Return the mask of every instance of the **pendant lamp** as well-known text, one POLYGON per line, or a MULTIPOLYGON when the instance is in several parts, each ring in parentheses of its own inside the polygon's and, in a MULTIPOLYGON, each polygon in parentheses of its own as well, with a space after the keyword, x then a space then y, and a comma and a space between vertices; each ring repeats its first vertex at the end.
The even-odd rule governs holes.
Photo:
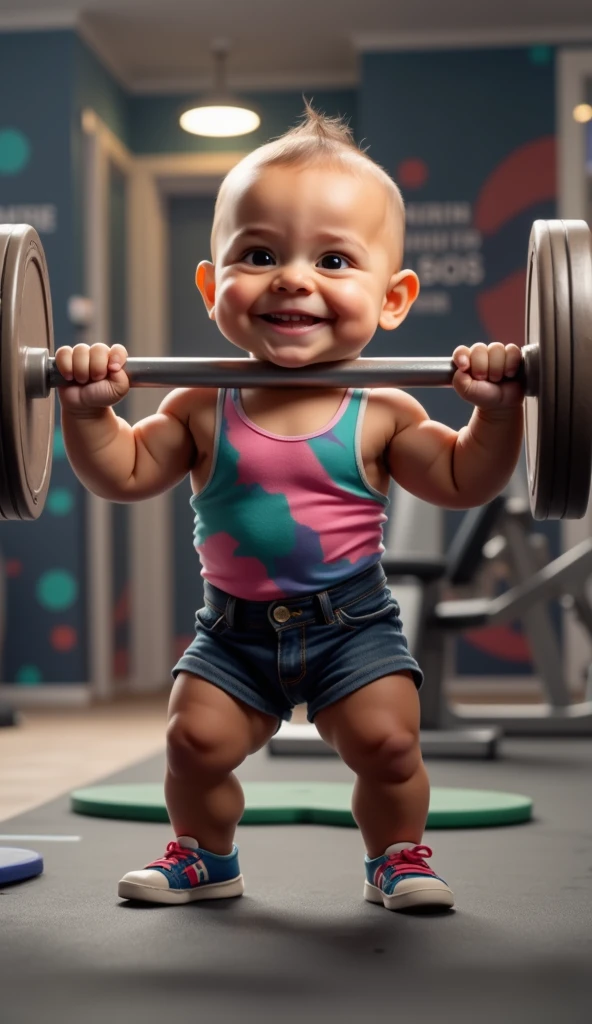
POLYGON ((230 45, 226 39, 216 39, 211 47, 215 62, 214 87, 212 92, 204 96, 182 112, 180 116, 180 125, 187 132, 201 136, 212 137, 231 137, 245 135, 257 129, 262 121, 259 114, 252 105, 232 95, 227 90, 226 83, 225 64, 230 45))

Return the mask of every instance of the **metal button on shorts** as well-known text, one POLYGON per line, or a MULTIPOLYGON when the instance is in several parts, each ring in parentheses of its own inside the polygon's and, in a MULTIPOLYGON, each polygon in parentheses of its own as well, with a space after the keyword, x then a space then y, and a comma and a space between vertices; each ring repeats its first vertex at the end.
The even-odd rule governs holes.
POLYGON ((273 617, 276 621, 280 623, 284 623, 288 621, 290 617, 290 612, 288 608, 284 606, 277 606, 273 611, 273 617))

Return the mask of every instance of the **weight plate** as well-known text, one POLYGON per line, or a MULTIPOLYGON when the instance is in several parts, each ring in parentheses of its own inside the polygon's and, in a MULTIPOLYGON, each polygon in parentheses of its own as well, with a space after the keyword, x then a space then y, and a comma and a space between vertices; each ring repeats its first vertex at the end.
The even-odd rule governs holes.
POLYGON ((51 473, 55 400, 53 392, 46 398, 28 399, 25 388, 25 356, 27 348, 47 348, 51 356, 54 351, 51 303, 48 275, 44 252, 37 231, 26 225, 0 227, 0 237, 6 245, 2 282, 0 334, 0 422, 4 468, 9 500, 3 501, 2 512, 4 518, 26 520, 37 519, 44 508, 51 473))
POLYGON ((565 518, 578 519, 584 516, 588 507, 592 467, 592 235, 586 221, 564 221, 566 233, 570 287, 572 343, 571 450, 565 518))
POLYGON ((567 238, 563 221, 553 219, 547 223, 551 248, 553 280, 552 288, 555 308, 555 428, 554 458, 548 514, 548 519, 560 519, 564 517, 567 504, 572 441, 571 431, 572 427, 571 405, 572 401, 572 339, 570 271, 567 249, 567 238))
MULTIPOLYGON (((7 514, 12 505, 11 495, 6 468, 6 460, 4 452, 3 433, 0 428, 0 518, 6 519, 10 517, 7 514)), ((2 314, 1 287, 4 276, 4 267, 5 259, 10 233, 4 228, 0 227, 0 330, 1 332, 2 314)), ((2 368, 0 352, 0 373, 2 368)))
POLYGON ((555 418, 556 396, 555 357, 555 310, 553 296, 553 267, 549 232, 546 220, 534 221, 530 236, 527 267, 526 317, 526 345, 537 346, 536 369, 537 385, 535 395, 526 395, 524 403, 525 441, 529 496, 532 515, 537 520, 546 520, 549 516, 555 458, 555 418))

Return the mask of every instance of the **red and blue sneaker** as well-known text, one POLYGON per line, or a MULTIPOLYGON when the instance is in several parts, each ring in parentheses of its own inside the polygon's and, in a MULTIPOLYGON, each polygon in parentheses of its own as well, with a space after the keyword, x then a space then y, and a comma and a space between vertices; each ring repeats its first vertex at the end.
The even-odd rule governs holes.
POLYGON ((244 882, 238 866, 238 850, 235 845, 231 854, 224 856, 214 854, 199 848, 197 841, 191 837, 181 836, 169 844, 163 857, 149 864, 142 870, 128 872, 119 882, 118 894, 121 898, 166 904, 179 904, 204 899, 216 899, 240 896, 244 891, 244 882))
POLYGON ((443 879, 439 878, 424 860, 432 856, 432 851, 429 847, 405 842, 390 846, 383 856, 372 859, 365 857, 366 880, 363 897, 370 902, 382 904, 389 910, 400 910, 418 907, 428 907, 449 908, 454 905, 454 896, 452 891, 443 879))

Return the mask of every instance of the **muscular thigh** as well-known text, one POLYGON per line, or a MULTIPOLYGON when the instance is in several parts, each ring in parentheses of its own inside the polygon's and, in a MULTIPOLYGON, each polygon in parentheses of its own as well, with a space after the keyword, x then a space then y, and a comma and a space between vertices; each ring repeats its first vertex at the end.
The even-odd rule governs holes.
POLYGON ((169 730, 176 724, 187 730, 198 732, 202 737, 221 742, 232 742, 243 748, 245 757, 263 747, 277 730, 278 719, 249 706, 208 681, 187 672, 180 672, 176 679, 170 696, 168 714, 169 730))
POLYGON ((328 744, 338 751, 347 764, 351 764, 372 754, 378 748, 387 744, 404 749, 419 742, 420 716, 419 696, 411 673, 404 672, 381 678, 353 692, 317 714, 314 720, 319 732, 328 744))

